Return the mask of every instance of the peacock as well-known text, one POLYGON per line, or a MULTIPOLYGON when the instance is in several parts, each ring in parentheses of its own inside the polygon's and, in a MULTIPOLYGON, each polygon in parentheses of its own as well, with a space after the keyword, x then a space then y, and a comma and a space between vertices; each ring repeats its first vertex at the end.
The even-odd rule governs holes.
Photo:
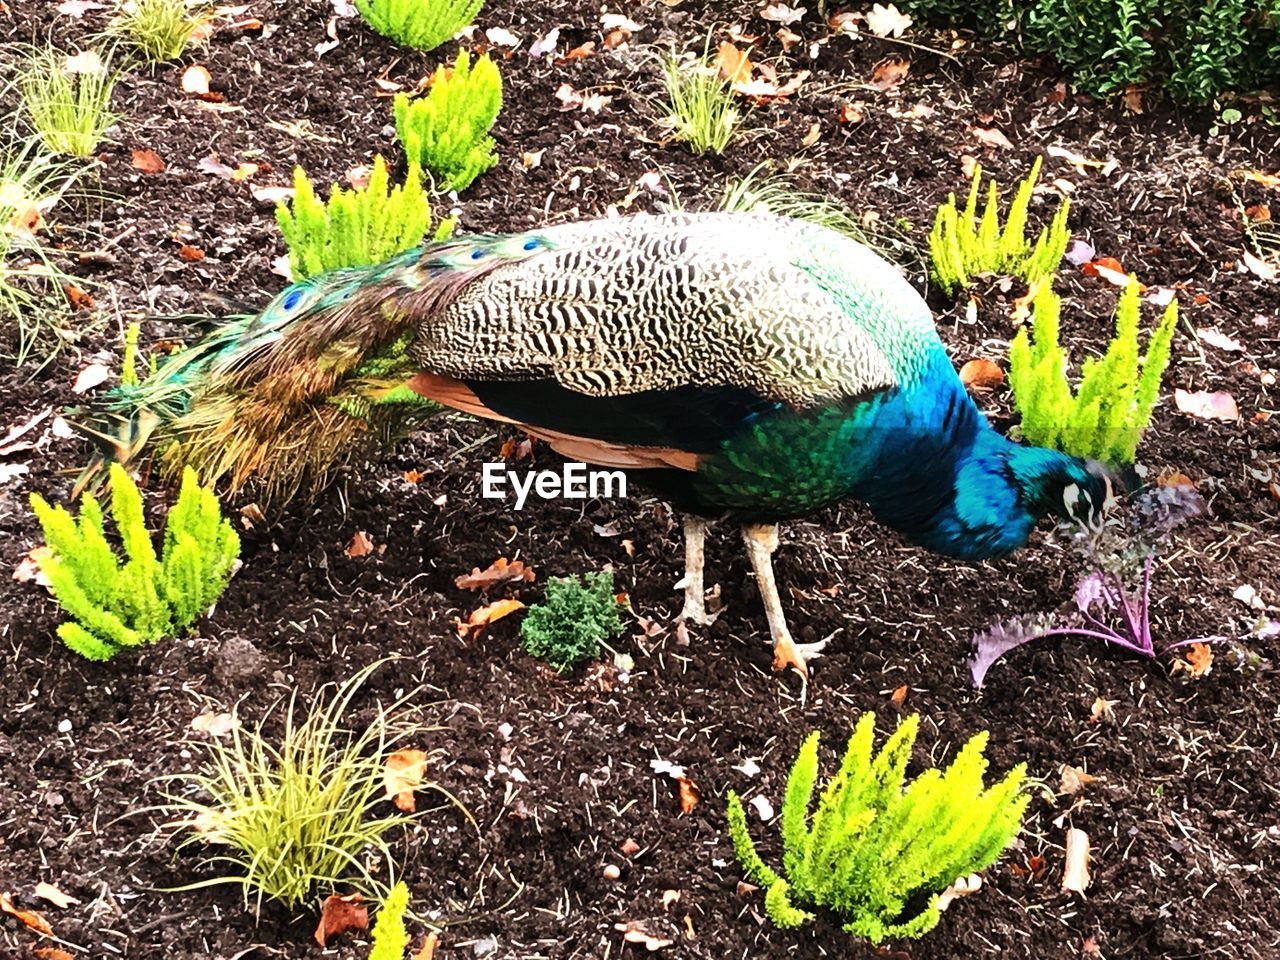
POLYGON ((568 458, 622 471, 671 502, 685 517, 684 621, 707 623, 703 576, 704 538, 712 520, 739 524, 767 616, 777 670, 791 665, 804 675, 823 644, 797 644, 789 633, 772 567, 780 524, 848 497, 864 502, 878 520, 917 545, 953 557, 977 559, 1003 556, 1026 543, 1038 521, 1047 516, 1096 525, 1113 498, 1114 473, 1108 466, 1009 440, 988 424, 951 365, 925 302, 895 268, 866 246, 817 224, 757 213, 673 213, 577 222, 506 235, 479 235, 415 248, 373 267, 332 271, 285 287, 260 314, 229 320, 135 386, 119 388, 98 411, 93 428, 106 456, 128 461, 152 444, 169 470, 192 463, 206 480, 261 481, 277 492, 291 492, 359 443, 386 436, 440 405, 520 427, 568 458))

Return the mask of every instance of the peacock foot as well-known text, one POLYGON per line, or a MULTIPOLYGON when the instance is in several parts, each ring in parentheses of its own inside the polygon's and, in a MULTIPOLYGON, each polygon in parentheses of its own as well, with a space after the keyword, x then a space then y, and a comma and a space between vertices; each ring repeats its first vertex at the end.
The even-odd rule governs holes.
POLYGON ((829 637, 817 642, 800 644, 795 642, 787 632, 775 638, 773 650, 774 654, 773 669, 777 673, 789 667, 794 668, 806 682, 809 676, 808 661, 821 655, 831 638, 829 637))
POLYGON ((707 613, 704 597, 696 597, 687 593, 683 609, 676 620, 701 626, 708 626, 716 619, 716 615, 707 613))

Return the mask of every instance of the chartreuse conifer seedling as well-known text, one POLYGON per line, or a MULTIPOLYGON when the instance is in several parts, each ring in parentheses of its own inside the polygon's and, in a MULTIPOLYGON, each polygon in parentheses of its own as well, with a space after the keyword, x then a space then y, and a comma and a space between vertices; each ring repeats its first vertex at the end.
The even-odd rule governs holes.
POLYGON ((397 94, 394 101, 394 115, 397 134, 411 163, 417 163, 436 175, 438 189, 461 191, 498 162, 493 139, 489 134, 502 107, 502 82, 498 68, 486 54, 472 62, 466 50, 461 50, 453 67, 442 65, 434 72, 429 91, 425 96, 413 99, 406 94, 397 94))
POLYGON ((1054 448, 1073 455, 1122 464, 1133 463, 1140 438, 1148 425, 1159 394, 1160 381, 1170 358, 1171 344, 1178 317, 1177 300, 1171 301, 1148 340, 1144 357, 1139 350, 1139 284, 1132 278, 1118 300, 1115 322, 1116 332, 1103 357, 1084 360, 1079 387, 1074 392, 1066 377, 1067 357, 1059 342, 1060 299, 1045 281, 1033 300, 1034 313, 1030 330, 1024 325, 1011 344, 1009 380, 1016 406, 1022 416, 1021 433, 1026 442, 1054 448))
POLYGON ((377 32, 400 44, 426 51, 436 48, 472 22, 482 6, 482 0, 356 0, 356 8, 364 20, 377 32))
POLYGON ((136 484, 123 466, 113 463, 110 468, 112 515, 127 558, 122 564, 105 537, 103 510, 95 497, 85 494, 77 521, 63 506, 53 507, 38 494, 31 495, 31 504, 43 528, 48 548, 37 561, 59 603, 74 619, 58 626, 58 636, 74 651, 92 660, 107 660, 126 647, 134 647, 183 632, 214 603, 225 589, 241 544, 234 528, 222 516, 214 492, 199 485, 194 470, 185 469, 178 499, 167 518, 162 552, 158 557, 143 519, 143 502, 136 484))
POLYGON ((405 951, 411 941, 404 920, 409 902, 409 889, 403 881, 398 881, 392 888, 380 907, 372 933, 372 942, 368 960, 404 960, 405 951))
POLYGON ((1069 201, 1064 199, 1047 227, 1042 230, 1033 244, 1026 235, 1029 204, 1041 167, 1041 158, 1037 157, 1030 173, 1018 186, 1002 227, 999 218, 998 186, 994 180, 990 182, 985 205, 980 219, 977 211, 982 169, 976 163, 967 201, 963 210, 957 209, 954 193, 938 210, 930 237, 931 271, 932 279, 950 295, 967 286, 974 276, 985 273, 1016 275, 1031 283, 1053 275, 1064 255, 1070 236, 1068 224, 1069 201))
MULTIPOLYGON (((277 204, 276 219, 289 250, 290 268, 294 279, 302 279, 335 269, 369 266, 422 243, 432 220, 432 210, 422 185, 420 168, 411 162, 404 183, 391 188, 385 160, 377 155, 366 185, 348 191, 335 184, 327 202, 320 200, 302 167, 294 168, 295 193, 290 202, 277 204)), ((436 241, 446 239, 452 231, 453 221, 445 220, 435 234, 436 241)))
POLYGON ((844 930, 877 943, 889 937, 920 937, 939 922, 941 896, 955 881, 992 864, 1017 834, 1029 797, 1021 791, 1026 766, 1019 764, 991 788, 984 788, 986 731, 978 733, 966 743, 946 770, 929 769, 904 787, 904 774, 918 730, 919 715, 909 715, 873 756, 874 713, 860 717, 837 775, 829 781, 811 813, 810 804, 818 777, 818 732, 806 738, 789 775, 782 810, 783 877, 762 861, 748 832, 745 810, 739 797, 730 790, 727 813, 734 850, 751 880, 766 888, 765 906, 773 922, 781 927, 795 927, 813 919, 812 908, 829 909, 844 921, 844 930))

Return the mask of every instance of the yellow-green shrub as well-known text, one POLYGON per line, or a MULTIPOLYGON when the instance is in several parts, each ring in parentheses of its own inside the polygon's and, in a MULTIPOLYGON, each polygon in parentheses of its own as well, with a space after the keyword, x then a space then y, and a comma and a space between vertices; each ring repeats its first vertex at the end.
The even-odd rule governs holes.
MULTIPOLYGON (((411 163, 404 184, 389 189, 389 177, 384 158, 376 155, 368 184, 348 191, 335 184, 327 202, 320 200, 302 167, 294 168, 295 192, 291 202, 277 204, 276 219, 289 250, 291 273, 296 280, 334 269, 372 265, 423 242, 433 214, 422 184, 420 169, 411 163)), ((435 238, 442 239, 451 232, 452 222, 444 222, 435 238)))
POLYGON ((1020 791, 1026 768, 1019 764, 994 786, 984 789, 986 732, 980 732, 966 743, 947 770, 929 769, 904 788, 905 771, 918 730, 919 715, 908 716, 873 758, 874 713, 863 714, 850 739, 840 769, 824 789, 811 816, 809 809, 818 774, 818 732, 807 737, 789 774, 782 808, 783 878, 762 861, 749 835, 742 801, 730 790, 727 813, 733 847, 749 878, 766 888, 765 905, 772 920, 780 927, 798 926, 814 918, 806 908, 822 906, 840 915, 846 931, 878 942, 889 937, 918 937, 938 924, 940 895, 958 879, 992 864, 1017 834, 1029 797, 1020 791))
POLYGON ((438 176, 437 186, 442 189, 463 190, 480 174, 494 166, 499 161, 490 132, 502 107, 502 82, 498 68, 486 54, 472 63, 467 52, 462 50, 451 68, 442 64, 435 72, 428 92, 424 97, 410 98, 408 94, 396 94, 393 107, 397 134, 411 163, 418 163, 438 176))
POLYGON ((392 888, 380 907, 372 933, 372 942, 368 960, 404 960, 405 951, 411 941, 403 919, 409 903, 409 890, 403 881, 399 881, 392 888))
POLYGON ((401 44, 428 51, 440 45, 473 21, 482 6, 482 0, 356 0, 356 7, 363 19, 377 32, 401 44))
POLYGON ((1026 236, 1028 207, 1041 167, 1041 158, 1037 157, 1030 173, 1019 185, 1011 202, 1005 224, 1001 227, 999 219, 998 187, 994 179, 990 182, 981 218, 977 212, 982 167, 976 164, 967 201, 963 210, 958 210, 954 193, 938 209, 930 236, 931 272, 932 279, 950 295, 967 286, 974 276, 985 273, 1016 275, 1031 283, 1053 274, 1061 261, 1070 238, 1067 221, 1069 200, 1063 200, 1049 225, 1042 230, 1033 244, 1026 236))
POLYGON ((186 629, 221 596, 239 553, 239 537, 229 522, 223 519, 213 491, 199 487, 194 470, 185 469, 179 498, 167 516, 162 553, 158 558, 144 522, 142 498, 135 483, 123 466, 111 464, 111 512, 127 558, 123 565, 105 538, 103 511, 95 496, 84 495, 78 521, 62 506, 52 507, 37 493, 30 501, 43 529, 49 550, 38 561, 58 602, 75 620, 59 625, 58 636, 74 651, 92 660, 107 660, 122 649, 156 641, 186 629))
POLYGON ((1161 379, 1170 357, 1172 339, 1177 320, 1177 300, 1171 301, 1148 340, 1145 358, 1139 354, 1139 286, 1133 278, 1119 297, 1115 319, 1116 333, 1103 356, 1084 361, 1079 388, 1074 391, 1067 379, 1067 356, 1059 341, 1060 298, 1046 281, 1035 294, 1031 327, 1021 329, 1011 344, 1009 381, 1021 418, 1022 439, 1037 445, 1053 447, 1072 454, 1117 463, 1130 463, 1135 459, 1137 445, 1150 420, 1158 396, 1161 379))

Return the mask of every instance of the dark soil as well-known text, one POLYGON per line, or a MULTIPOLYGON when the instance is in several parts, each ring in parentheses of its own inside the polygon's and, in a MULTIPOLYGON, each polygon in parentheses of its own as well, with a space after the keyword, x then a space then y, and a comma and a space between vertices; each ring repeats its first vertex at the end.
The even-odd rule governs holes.
MULTIPOLYGON (((824 731, 827 764, 860 713, 873 708, 891 730, 895 687, 924 718, 916 760, 940 763, 976 730, 989 728, 995 770, 1023 761, 1046 785, 1033 802, 1020 846, 987 873, 982 893, 955 904, 929 938, 888 955, 923 957, 1271 958, 1280 954, 1277 639, 1219 645, 1212 671, 1201 679, 1085 641, 1044 641, 1012 652, 975 693, 964 662, 972 632, 1000 615, 1054 608, 1065 599, 1079 562, 1047 533, 1007 562, 960 564, 910 548, 850 504, 788 527, 776 562, 798 638, 835 637, 803 697, 798 677, 773 675, 760 602, 734 530, 717 531, 709 545, 708 582, 721 584, 723 616, 682 644, 673 627, 682 557, 677 520, 655 499, 512 504, 479 498, 479 463, 496 459, 509 431, 447 415, 372 463, 349 468, 313 503, 296 502, 244 532, 244 566, 198 634, 99 665, 76 658, 53 636, 59 610, 38 586, 1 577, 0 890, 45 913, 77 957, 315 957, 314 918, 267 905, 256 919, 233 888, 162 892, 212 875, 160 827, 158 778, 195 767, 191 718, 237 704, 252 719, 295 689, 303 695, 391 655, 356 702, 355 724, 400 692, 421 685, 422 747, 443 751, 431 774, 466 805, 479 828, 446 808, 397 841, 418 913, 445 924, 439 956, 555 957, 640 955, 614 929, 629 920, 675 942, 661 954, 686 957, 873 956, 826 919, 795 932, 771 926, 758 894, 745 893, 724 829, 724 792, 763 793, 778 808, 789 760, 810 728, 824 731), (636 663, 629 676, 603 665, 563 679, 520 652, 514 616, 467 644, 452 625, 481 601, 453 578, 500 555, 523 558, 539 576, 518 595, 536 601, 546 577, 611 566, 637 613, 664 628, 619 641, 636 663), (1060 891, 1066 828, 1082 828, 1093 841, 1093 882, 1086 897, 1060 891), (655 758, 682 764, 703 790, 700 804, 683 816, 671 780, 650 771, 655 758), (1054 795, 1063 763, 1099 777, 1078 797, 1054 795), (59 910, 32 898, 36 882, 50 881, 82 902, 59 910), (345 555, 357 530, 379 547, 367 558, 345 555)), ((1108 176, 1049 156, 1039 218, 1070 188, 1074 232, 1153 287, 1176 287, 1184 310, 1168 387, 1140 456, 1153 469, 1187 474, 1209 498, 1213 514, 1188 528, 1158 562, 1153 620, 1161 641, 1212 634, 1245 637, 1257 616, 1231 594, 1248 583, 1267 604, 1280 602, 1280 523, 1268 480, 1280 481, 1280 433, 1274 387, 1280 341, 1277 288, 1243 270, 1240 206, 1280 202, 1276 192, 1232 172, 1280 166, 1276 130, 1256 118, 1216 132, 1212 118, 1150 102, 1140 117, 1069 93, 1049 66, 971 41, 947 59, 872 38, 830 38, 807 63, 800 43, 777 69, 814 71, 798 98, 753 112, 748 135, 723 158, 699 158, 663 139, 648 98, 657 91, 655 46, 698 47, 710 27, 737 23, 762 36, 756 60, 782 57, 774 31, 745 0, 624 5, 645 27, 628 46, 565 64, 529 60, 524 48, 558 25, 561 51, 600 37, 598 4, 490 0, 478 24, 517 33, 524 45, 503 63, 507 103, 496 130, 502 162, 459 200, 462 229, 503 231, 619 210, 655 210, 667 199, 637 183, 652 170, 688 206, 712 204, 726 178, 767 159, 793 163, 800 184, 838 199, 918 248, 893 247, 916 279, 934 206, 963 184, 964 153, 1010 183, 1049 145, 1119 164, 1108 176), (1236 424, 1195 420, 1174 410, 1171 388, 1229 390, 1242 412, 1236 424), (907 52, 912 75, 887 94, 864 86, 878 60, 907 52), (613 97, 600 114, 559 110, 560 83, 613 97), (999 128, 1014 148, 983 148, 972 127, 999 128), (1241 353, 1197 342, 1205 328, 1237 338, 1241 353), (837 122, 845 101, 860 102, 861 123, 837 122), (527 170, 520 154, 546 152, 527 170)), ((201 56, 225 102, 211 106, 179 93, 180 65, 127 72, 116 96, 122 122, 81 184, 81 197, 55 214, 71 245, 107 252, 76 267, 98 305, 74 318, 83 331, 44 371, 4 370, 0 430, 71 402, 74 374, 96 355, 119 358, 118 330, 131 314, 208 312, 210 298, 259 305, 284 283, 270 268, 282 251, 268 203, 196 166, 206 156, 261 165, 253 185, 284 185, 295 162, 324 184, 380 151, 398 159, 379 76, 410 86, 439 60, 396 49, 349 20, 337 21, 340 44, 317 58, 332 7, 325 1, 252 2, 265 31, 221 30, 201 56), (154 149, 168 165, 160 176, 132 169, 131 150, 154 149), (181 243, 204 250, 199 262, 180 258, 181 243)), ((41 537, 25 502, 31 490, 62 497, 87 448, 44 432, 24 474, 0 486, 0 569, 12 570, 41 537)), ((976 289, 977 314, 931 295, 954 359, 1005 358, 1014 289, 976 289)), ((1078 357, 1105 344, 1116 288, 1066 268, 1064 336, 1078 357)), ((71 19, 43 0, 10 0, 0 31, 19 42, 44 33, 70 43, 103 26, 102 10, 71 19)), ((0 954, 25 958, 39 939, 9 917, 0 921, 0 954)), ((1001 428, 1015 422, 1002 389, 981 399, 1001 428)), ((323 954, 363 958, 366 948, 347 934, 323 954)), ((828 35, 810 16, 793 28, 815 41, 828 35)), ((147 340, 174 335, 174 324, 152 322, 147 340)), ((537 447, 537 467, 558 462, 537 447)))

